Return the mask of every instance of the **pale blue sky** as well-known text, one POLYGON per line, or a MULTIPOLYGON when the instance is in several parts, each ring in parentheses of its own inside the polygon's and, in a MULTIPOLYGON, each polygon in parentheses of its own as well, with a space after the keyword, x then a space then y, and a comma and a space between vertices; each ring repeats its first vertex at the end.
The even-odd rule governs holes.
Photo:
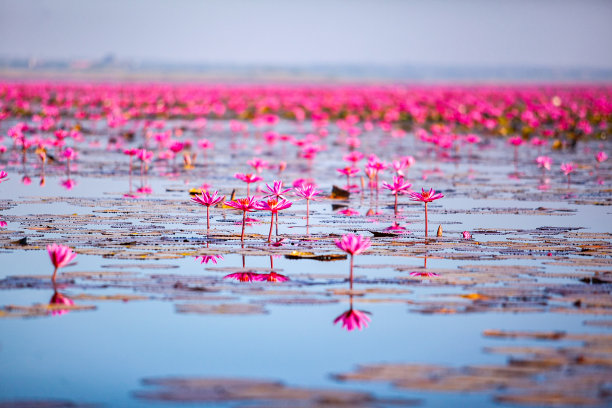
POLYGON ((98 1, 76 0, 0 0, 0 56, 78 58, 95 58, 112 52, 121 59, 187 62, 286 65, 368 63, 391 65, 414 64, 473 66, 540 66, 612 68, 612 0, 606 0, 432 0, 428 1, 404 0, 317 0, 301 1, 279 0, 110 0, 98 1))

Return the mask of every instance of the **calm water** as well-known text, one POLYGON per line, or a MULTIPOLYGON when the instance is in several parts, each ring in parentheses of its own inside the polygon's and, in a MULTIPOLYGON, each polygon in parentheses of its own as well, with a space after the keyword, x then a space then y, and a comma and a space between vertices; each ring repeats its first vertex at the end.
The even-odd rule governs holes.
MULTIPOLYGON (((551 171, 548 190, 539 190, 541 171, 532 163, 537 153, 526 147, 515 165, 507 147, 498 140, 465 156, 465 148, 444 161, 411 137, 387 140, 373 135, 360 150, 376 152, 385 161, 402 154, 413 154, 417 161, 407 174, 415 189, 434 187, 447 197, 430 205, 429 233, 432 237, 441 224, 446 244, 428 249, 423 244, 423 206, 400 196, 401 222, 409 232, 397 238, 381 238, 375 250, 355 258, 355 290, 376 290, 353 298, 354 307, 371 313, 371 322, 365 330, 346 331, 332 321, 349 307, 348 259, 329 262, 284 257, 291 250, 338 254, 329 235, 356 231, 368 236, 389 226, 393 220, 393 197, 385 190, 376 195, 355 193, 347 202, 324 200, 311 203, 310 235, 322 241, 304 241, 305 207, 303 200, 281 214, 280 234, 287 238, 273 260, 275 270, 291 278, 291 282, 271 284, 227 281, 222 276, 246 267, 261 272, 271 268, 264 241, 268 231, 269 214, 253 215, 263 221, 247 227, 248 236, 245 253, 234 236, 240 232, 240 214, 227 210, 211 209, 213 234, 223 238, 210 240, 208 251, 224 254, 217 265, 194 260, 193 247, 205 250, 205 211, 189 201, 188 190, 205 182, 226 195, 236 188, 239 197, 245 194, 244 184, 232 177, 234 173, 250 171, 245 161, 257 155, 272 162, 288 157, 289 166, 281 178, 289 184, 300 176, 312 177, 326 194, 346 180, 334 170, 344 166, 341 157, 347 152, 329 136, 327 148, 311 163, 295 157, 296 148, 288 145, 283 157, 278 146, 271 148, 259 137, 231 136, 224 121, 210 124, 205 134, 218 145, 205 161, 200 154, 195 170, 187 171, 178 164, 155 162, 144 181, 136 165, 132 179, 132 191, 146 182, 154 193, 133 200, 122 195, 131 191, 126 156, 95 147, 83 148, 72 174, 78 185, 68 191, 60 183, 66 178, 64 164, 48 165, 45 186, 39 186, 40 168, 32 156, 23 167, 18 152, 7 152, 1 160, 11 179, 0 184, 1 218, 8 222, 2 233, 0 280, 2 305, 29 306, 48 303, 54 291, 47 277, 53 271, 44 247, 49 242, 67 243, 79 252, 76 264, 60 270, 60 291, 80 305, 94 305, 97 309, 57 315, 0 318, 0 400, 65 400, 113 407, 184 406, 177 402, 152 402, 135 395, 153 388, 142 384, 143 379, 206 377, 281 381, 292 387, 366 391, 380 398, 417 398, 424 407, 492 406, 494 392, 425 392, 396 388, 386 382, 340 382, 331 375, 350 372, 360 365, 384 363, 417 363, 450 366, 505 365, 509 356, 484 352, 485 347, 516 345, 571 346, 575 341, 502 340, 483 336, 483 330, 560 331, 571 333, 610 333, 605 328, 584 325, 585 320, 606 319, 601 315, 554 313, 545 308, 537 311, 508 313, 495 308, 472 313, 421 313, 421 303, 462 300, 458 296, 493 287, 522 287, 533 284, 581 284, 566 274, 606 268, 551 264, 544 256, 518 257, 494 243, 518 241, 542 245, 535 231, 543 227, 580 227, 579 233, 610 233, 610 207, 594 203, 610 199, 608 164, 601 167, 599 185, 590 159, 600 144, 580 144, 575 152, 549 152, 557 164, 571 160, 584 164, 568 189, 563 174, 551 171), (436 278, 409 280, 409 271, 426 269, 442 275, 470 266, 534 267, 542 276, 524 275, 524 284, 490 280, 472 285, 437 283, 436 278), (159 247, 143 250, 153 254, 162 247, 176 245, 168 259, 141 259, 90 252, 105 247, 96 240, 103 231, 110 232, 108 245, 128 240, 130 231, 162 233, 146 242, 159 247), (265 314, 178 313, 177 304, 263 305, 265 314), (451 258, 451 254, 463 254, 461 232, 468 230, 481 245, 469 259, 451 258), (74 276, 61 280, 72 272, 109 272, 133 273, 125 281, 74 276), (215 288, 210 294, 174 292, 171 282, 200 285, 215 288), (119 294, 144 296, 146 300, 118 300, 85 299, 81 295, 102 296, 119 294), (342 203, 358 213, 348 218, 331 207, 342 203), (34 222, 52 225, 63 222, 57 231, 31 229, 34 222), (10 286, 16 276, 33 278, 30 285, 10 286), (22 249, 10 243, 28 236, 28 246, 22 249), (121 210, 121 221, 100 210, 121 210), (156 220, 149 217, 161 211, 169 218, 156 220), (28 186, 21 181, 26 173, 33 181, 28 186), (379 216, 366 215, 371 208, 378 208, 379 216), (540 207, 554 210, 545 215, 540 207), (226 300, 206 299, 216 295, 226 300)), ((277 131, 305 135, 310 131, 307 123, 301 130, 283 121, 277 131)), ((564 232, 553 235, 571 247, 577 243, 564 232)), ((263 171, 267 183, 279 177, 273 170, 263 171)), ((89 141, 103 140, 102 129, 88 136, 89 141)), ((391 181, 388 170, 380 180, 391 181)), ((225 406, 223 402, 211 402, 209 406, 225 406)), ((226 406, 248 406, 243 401, 226 406)))

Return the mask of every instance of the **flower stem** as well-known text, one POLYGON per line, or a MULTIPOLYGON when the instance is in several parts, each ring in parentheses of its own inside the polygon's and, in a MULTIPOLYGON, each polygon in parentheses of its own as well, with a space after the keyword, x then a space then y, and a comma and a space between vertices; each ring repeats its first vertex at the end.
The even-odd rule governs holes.
POLYGON ((397 210, 398 196, 398 195, 396 192, 395 197, 394 212, 397 217, 398 208, 397 210))
POLYGON ((55 266, 54 272, 52 276, 52 282, 55 283, 57 272, 58 268, 56 267, 55 266))
POLYGON ((428 237, 428 204, 429 203, 425 202, 425 237, 428 237))
POLYGON ((272 212, 271 218, 270 231, 269 229, 268 243, 272 242, 271 241, 271 236, 274 223, 274 212, 272 212))
POLYGON ((241 236, 241 242, 245 241, 244 240, 245 225, 246 219, 246 211, 243 211, 242 229, 241 236))
POLYGON ((207 215, 207 231, 208 233, 210 228, 209 219, 209 211, 210 207, 208 206, 206 207, 207 215))
POLYGON ((353 260, 353 256, 351 253, 350 258, 350 288, 351 292, 353 288, 353 267, 354 265, 353 260))

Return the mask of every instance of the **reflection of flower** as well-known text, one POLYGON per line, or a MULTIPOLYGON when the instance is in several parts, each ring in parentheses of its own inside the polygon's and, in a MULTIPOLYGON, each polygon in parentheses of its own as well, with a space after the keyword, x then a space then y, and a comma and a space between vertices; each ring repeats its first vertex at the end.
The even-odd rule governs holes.
POLYGON ((351 208, 348 208, 348 207, 344 209, 338 211, 338 213, 347 216, 354 216, 359 215, 359 212, 351 208))
POLYGON ((275 242, 271 244, 272 246, 277 247, 283 246, 283 242, 285 239, 286 238, 281 238, 275 241, 275 242))
POLYGON ((68 178, 68 179, 62 181, 61 184, 65 189, 70 190, 74 188, 77 184, 76 180, 68 178))
POLYGON ((151 194, 153 191, 151 187, 147 185, 146 185, 137 189, 136 192, 142 194, 151 194))
POLYGON ((231 279, 243 282, 261 281, 261 275, 257 273, 251 272, 236 272, 238 273, 233 273, 225 276, 223 279, 231 279))
POLYGON ((272 272, 268 274, 260 274, 258 280, 266 281, 271 282, 284 282, 290 280, 287 276, 282 275, 275 272, 272 272))
POLYGON ((217 259, 223 260, 224 259, 222 255, 220 254, 217 254, 213 255, 195 256, 196 261, 198 258, 202 258, 201 263, 201 264, 204 263, 208 264, 211 260, 214 264, 217 264, 217 259))
POLYGON ((400 225, 399 223, 395 222, 389 227, 385 228, 386 231, 397 232, 401 232, 406 231, 406 228, 400 225))
POLYGON ((410 273, 410 276, 417 277, 438 277, 439 275, 439 274, 432 272, 419 272, 415 271, 410 273))
MULTIPOLYGON (((64 295, 59 292, 55 291, 49 303, 50 306, 62 305, 73 306, 74 304, 73 300, 64 295)), ((68 313, 69 309, 54 309, 50 312, 54 316, 58 315, 62 315, 68 313)))
POLYGON ((351 331, 357 328, 361 330, 369 325, 368 324, 371 320, 369 316, 368 317, 369 312, 361 311, 351 308, 349 310, 343 313, 334 320, 334 324, 336 324, 340 321, 342 321, 342 327, 348 331, 351 331))

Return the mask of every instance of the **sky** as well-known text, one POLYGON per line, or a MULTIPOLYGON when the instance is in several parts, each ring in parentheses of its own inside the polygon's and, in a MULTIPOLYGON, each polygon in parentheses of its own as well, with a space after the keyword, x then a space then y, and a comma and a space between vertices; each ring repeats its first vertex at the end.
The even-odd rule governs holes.
POLYGON ((358 64, 369 64, 393 66, 414 65, 477 67, 569 67, 612 68, 612 0, 371 0, 171 0, 0 0, 0 57, 25 57, 71 59, 90 59, 112 54, 123 60, 180 63, 292 66, 358 64))

